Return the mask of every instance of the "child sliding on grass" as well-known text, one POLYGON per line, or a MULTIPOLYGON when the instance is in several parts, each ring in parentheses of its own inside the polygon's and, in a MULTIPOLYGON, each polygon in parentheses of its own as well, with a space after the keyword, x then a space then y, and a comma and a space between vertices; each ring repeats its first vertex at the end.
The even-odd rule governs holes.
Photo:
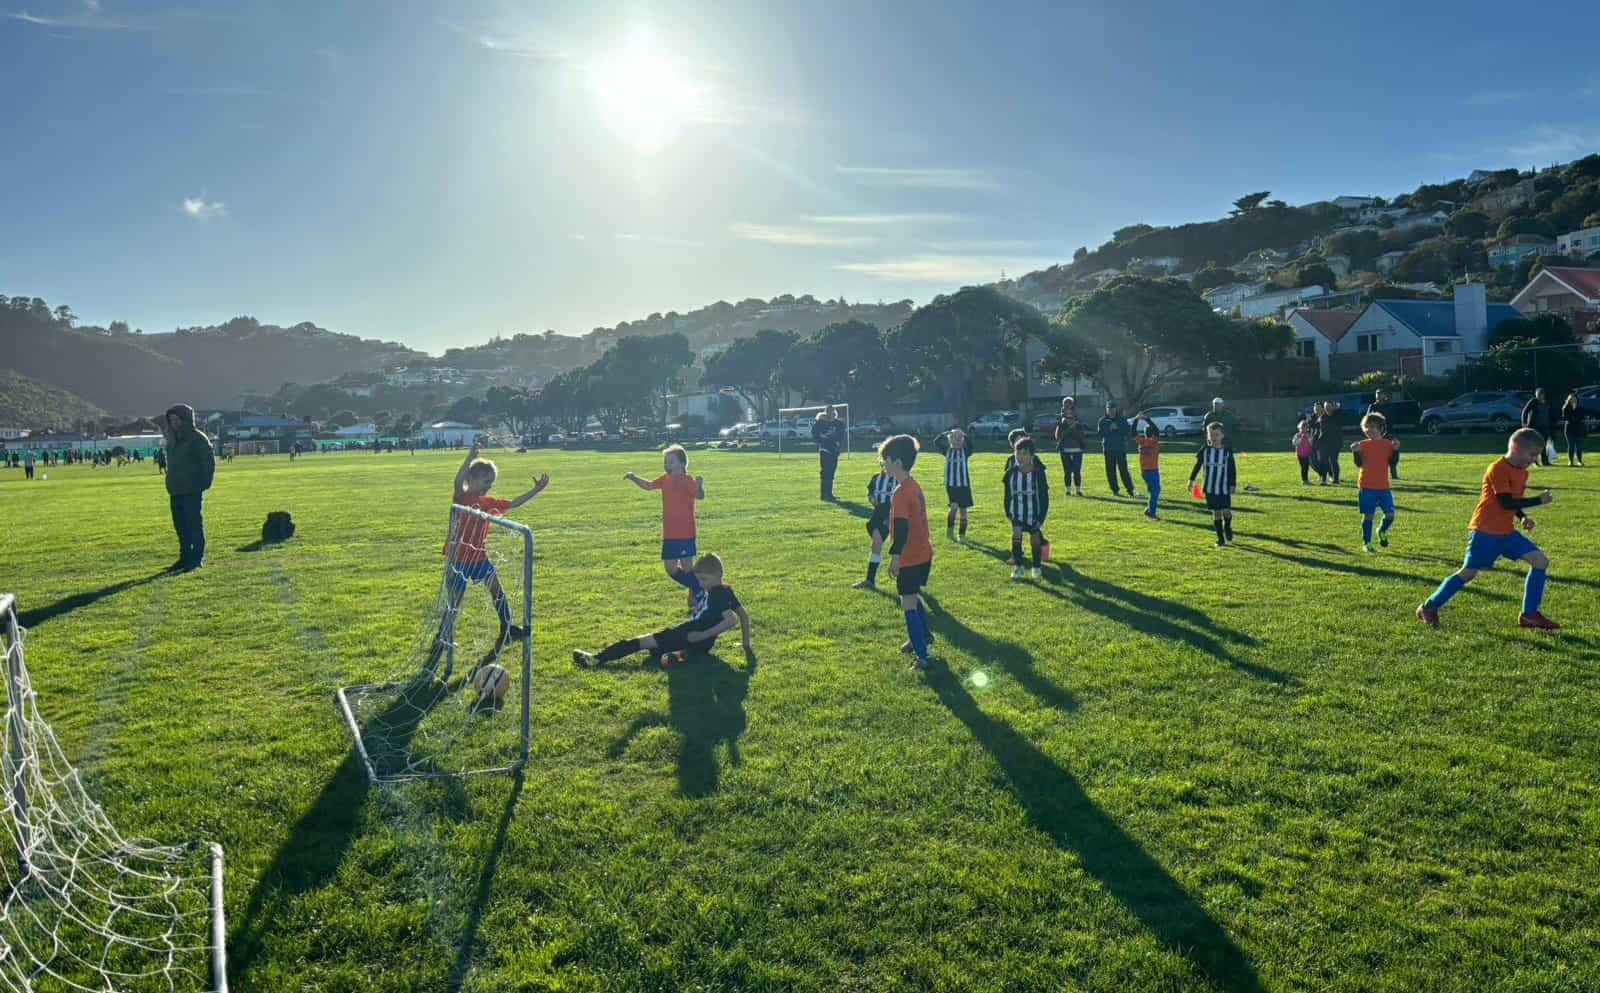
POLYGON ((695 562, 692 569, 700 586, 708 592, 689 620, 667 629, 614 643, 596 654, 574 649, 572 656, 573 662, 580 667, 599 666, 645 650, 661 658, 664 663, 674 660, 681 661, 689 654, 708 654, 714 647, 717 637, 736 626, 740 626, 744 650, 748 655, 752 650, 749 616, 731 588, 725 584, 722 561, 715 555, 708 553, 695 562))
POLYGON ((692 609, 704 598, 704 591, 692 568, 696 550, 695 502, 706 498, 702 477, 690 478, 687 474, 687 453, 680 445, 672 445, 663 451, 663 474, 652 480, 645 480, 630 471, 623 477, 645 491, 660 490, 662 498, 663 539, 661 549, 662 564, 668 576, 688 589, 692 609))

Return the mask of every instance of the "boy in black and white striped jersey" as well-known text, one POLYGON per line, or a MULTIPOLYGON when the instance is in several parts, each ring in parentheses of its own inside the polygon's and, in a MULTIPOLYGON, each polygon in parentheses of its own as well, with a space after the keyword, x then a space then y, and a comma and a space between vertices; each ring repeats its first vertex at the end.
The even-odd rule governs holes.
POLYGON ((1198 477, 1203 477, 1200 487, 1208 507, 1212 512, 1217 541, 1215 547, 1222 548, 1233 539, 1231 495, 1236 487, 1236 467, 1234 454, 1225 442, 1223 425, 1213 421, 1206 429, 1206 444, 1197 453, 1195 465, 1188 480, 1192 486, 1198 477))
MULTIPOLYGON (((1019 427, 1008 432, 1007 441, 1008 453, 1003 472, 1003 478, 1015 469, 1017 462, 1015 450, 1019 442, 1030 437, 1025 429, 1019 427)), ((1046 562, 1050 561, 1050 544, 1042 529, 1037 529, 1031 533, 1030 541, 1033 553, 1038 560, 1046 562)), ((1020 567, 1023 561, 1014 555, 1007 564, 1020 567)))
POLYGON ((895 479, 885 470, 880 468, 880 472, 871 479, 867 486, 867 497, 873 512, 865 527, 871 539, 871 547, 865 579, 853 585, 855 589, 876 589, 876 575, 880 567, 882 546, 890 531, 890 502, 897 486, 895 479))
POLYGON ((945 483, 949 505, 947 513, 947 538, 964 544, 968 525, 968 511, 973 505, 969 461, 970 451, 967 446, 965 432, 959 428, 954 428, 939 436, 936 443, 943 454, 945 462, 945 483), (959 519, 959 534, 955 531, 959 519))
POLYGON ((1026 531, 1032 538, 1031 565, 1033 578, 1042 578, 1040 562, 1041 540, 1040 531, 1049 509, 1049 488, 1043 464, 1036 456, 1035 445, 1030 438, 1024 437, 1015 444, 1013 464, 1006 470, 1003 479, 1005 513, 1012 526, 1012 558, 1015 564, 1011 576, 1012 580, 1023 579, 1022 550, 1022 536, 1026 531))

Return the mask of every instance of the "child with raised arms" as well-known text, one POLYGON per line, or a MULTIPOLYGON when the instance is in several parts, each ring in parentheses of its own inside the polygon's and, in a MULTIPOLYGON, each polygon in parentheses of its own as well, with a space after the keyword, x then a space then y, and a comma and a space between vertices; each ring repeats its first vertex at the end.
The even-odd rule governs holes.
POLYGON ((1161 488, 1159 465, 1160 433, 1156 425, 1143 411, 1132 418, 1136 446, 1138 446, 1141 477, 1147 487, 1148 503, 1144 515, 1153 520, 1158 519, 1157 506, 1161 488), (1141 420, 1145 426, 1143 432, 1139 428, 1141 420))
POLYGON ((675 657, 680 661, 689 654, 710 654, 719 636, 736 626, 740 626, 744 651, 748 654, 752 651, 750 620, 748 614, 730 586, 726 585, 723 564, 718 556, 708 553, 693 564, 692 571, 706 594, 688 621, 666 629, 613 643, 596 654, 576 649, 572 654, 573 663, 582 667, 599 666, 645 650, 665 662, 675 657))
POLYGON ((873 512, 865 526, 871 542, 866 578, 853 585, 855 589, 876 589, 876 577, 881 561, 881 550, 890 530, 889 518, 891 500, 897 486, 895 479, 883 468, 880 458, 880 472, 869 481, 867 487, 867 498, 873 512))
POLYGON ((1528 538, 1517 531, 1517 525, 1530 534, 1536 525, 1525 509, 1552 503, 1552 494, 1546 490, 1536 497, 1524 497, 1529 465, 1541 458, 1546 440, 1534 429, 1523 428, 1511 433, 1505 455, 1490 465, 1483 476, 1479 500, 1470 519, 1464 566, 1444 579, 1434 593, 1416 609, 1416 616, 1428 626, 1439 627, 1439 611, 1482 570, 1492 568, 1499 558, 1525 561, 1529 565, 1518 623, 1523 628, 1554 630, 1560 626, 1545 617, 1540 610, 1550 559, 1528 538))
POLYGON ((1361 419, 1361 428, 1366 437, 1352 446, 1353 459, 1358 471, 1358 509, 1362 516, 1362 547, 1368 554, 1376 552, 1372 543, 1375 512, 1382 510, 1384 515, 1377 531, 1379 545, 1388 548, 1388 533, 1395 519, 1395 506, 1390 485, 1390 474, 1393 463, 1392 457, 1398 449, 1398 443, 1386 436, 1387 425, 1382 414, 1368 413, 1361 419))
POLYGON ((1012 525, 1012 558, 1015 563, 1011 576, 1014 581, 1023 577, 1021 541, 1024 533, 1032 535, 1031 572, 1034 578, 1043 577, 1040 562, 1040 529, 1047 515, 1049 506, 1049 488, 1043 464, 1037 457, 1034 441, 1024 436, 1015 445, 1012 463, 1003 476, 1004 505, 1006 516, 1012 525))
POLYGON ((1197 452, 1195 465, 1189 477, 1189 482, 1192 486, 1202 475, 1201 488, 1207 507, 1211 510, 1216 537, 1215 547, 1224 548, 1233 538, 1231 496, 1236 487, 1236 466, 1234 454, 1225 441, 1223 424, 1214 421, 1206 426, 1206 444, 1197 452))
POLYGON ((681 445, 671 445, 663 451, 663 473, 652 480, 646 480, 630 471, 623 477, 645 491, 661 491, 663 535, 660 560, 667 575, 689 591, 692 606, 703 597, 704 591, 692 568, 696 551, 695 501, 706 499, 702 476, 690 478, 687 474, 687 453, 681 445))
POLYGON ((961 428, 953 428, 938 436, 935 443, 944 455, 944 477, 948 501, 947 522, 947 538, 964 544, 968 526, 968 511, 973 505, 969 462, 970 454, 965 433, 961 428), (959 520, 959 533, 955 530, 959 520))

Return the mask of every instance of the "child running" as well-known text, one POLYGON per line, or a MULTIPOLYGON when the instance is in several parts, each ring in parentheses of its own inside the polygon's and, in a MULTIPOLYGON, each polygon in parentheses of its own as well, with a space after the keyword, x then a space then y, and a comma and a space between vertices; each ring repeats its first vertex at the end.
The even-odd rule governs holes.
POLYGON ((706 498, 702 477, 690 478, 687 474, 687 453, 681 445, 671 445, 663 451, 663 474, 653 480, 645 480, 630 471, 623 477, 643 490, 660 490, 662 497, 663 538, 661 549, 662 564, 669 577, 689 590, 691 608, 695 608, 704 597, 704 591, 692 568, 696 550, 695 502, 706 498))
POLYGON ((959 428, 953 428, 938 437, 936 443, 943 453, 945 462, 944 474, 946 491, 949 504, 947 514, 947 538, 964 544, 968 526, 968 511, 973 505, 969 465, 970 452, 967 446, 965 432, 959 428), (955 530, 959 519, 959 533, 955 530))
POLYGON ((1483 476, 1480 498, 1470 521, 1463 567, 1444 579, 1435 592, 1416 609, 1416 616, 1428 626, 1439 627, 1439 610, 1482 570, 1492 568, 1499 558, 1519 559, 1529 564, 1518 625, 1524 628, 1555 630, 1560 627, 1539 612, 1550 560, 1530 539, 1515 530, 1519 520, 1524 531, 1531 532, 1535 525, 1524 509, 1551 503, 1553 498, 1548 490, 1535 497, 1524 497, 1529 465, 1538 460, 1546 440, 1534 429, 1522 428, 1510 434, 1506 455, 1492 463, 1483 476))
POLYGON ((1160 434, 1156 424, 1143 412, 1139 412, 1132 420, 1136 443, 1139 449, 1140 472, 1148 493, 1148 505, 1143 514, 1154 521, 1158 519, 1157 504, 1161 489, 1159 466, 1160 434), (1138 431, 1141 419, 1145 425, 1143 432, 1138 431))
POLYGON ((1388 548, 1388 533, 1395 519, 1395 506, 1390 485, 1391 457, 1398 448, 1398 443, 1386 436, 1386 419, 1379 413, 1368 413, 1362 418, 1361 427, 1366 437, 1352 446, 1353 459, 1358 471, 1358 508, 1362 516, 1362 538, 1364 551, 1370 554, 1375 552, 1372 542, 1375 511, 1381 509, 1385 515, 1378 529, 1378 542, 1383 547, 1388 548))
POLYGON ((892 539, 889 573, 895 578, 908 638, 901 651, 915 654, 912 669, 925 672, 930 669, 929 648, 931 641, 925 610, 919 597, 929 578, 933 554, 929 536, 925 499, 921 487, 910 474, 920 449, 915 438, 902 434, 886 439, 879 448, 880 463, 897 484, 891 500, 890 521, 892 539))
POLYGON ((871 479, 867 486, 867 497, 873 512, 866 525, 871 542, 866 578, 855 584, 852 588, 872 590, 876 589, 876 576, 880 566, 882 546, 890 530, 889 520, 891 499, 897 487, 894 477, 884 470, 880 458, 880 472, 871 479))
POLYGON ((1299 462, 1303 486, 1310 486, 1309 475, 1312 465, 1313 445, 1314 439, 1309 422, 1302 418, 1297 427, 1297 431, 1292 440, 1293 448, 1299 462))
POLYGON ((1025 532, 1031 535, 1031 573, 1034 579, 1043 575, 1040 563, 1041 542, 1040 529, 1048 513, 1049 497, 1047 478, 1043 464, 1037 457, 1034 442, 1024 436, 1016 443, 1012 464, 1003 477, 1005 515, 1012 525, 1012 559, 1015 563, 1011 576, 1014 581, 1023 578, 1021 539, 1025 532))
POLYGON ((1213 421, 1206 429, 1206 444, 1197 452, 1195 464, 1188 479, 1191 485, 1203 474, 1201 487, 1207 506, 1211 511, 1217 539, 1214 547, 1223 548, 1233 539, 1231 494, 1236 487, 1236 465, 1233 451, 1225 444, 1223 424, 1213 421))
POLYGON ((719 636, 736 625, 740 625, 744 650, 748 654, 752 651, 750 619, 731 587, 725 584, 723 564, 717 555, 708 553, 693 564, 692 571, 707 594, 688 621, 654 633, 616 642, 596 654, 574 649, 572 655, 573 663, 581 667, 594 667, 618 660, 641 651, 650 652, 665 664, 671 661, 681 661, 690 654, 709 654, 719 636))
MULTIPOLYGON (((508 641, 526 637, 526 631, 512 623, 509 603, 486 551, 489 521, 474 515, 452 513, 452 532, 441 552, 448 557, 445 581, 449 602, 429 654, 427 669, 431 672, 454 637, 454 624, 468 584, 482 583, 491 596, 500 625, 496 652, 508 641)), ((492 516, 502 516, 530 500, 549 485, 549 473, 539 476, 530 490, 511 500, 496 499, 487 495, 497 478, 497 467, 491 460, 479 458, 480 446, 474 442, 452 483, 452 505, 475 509, 492 516)))

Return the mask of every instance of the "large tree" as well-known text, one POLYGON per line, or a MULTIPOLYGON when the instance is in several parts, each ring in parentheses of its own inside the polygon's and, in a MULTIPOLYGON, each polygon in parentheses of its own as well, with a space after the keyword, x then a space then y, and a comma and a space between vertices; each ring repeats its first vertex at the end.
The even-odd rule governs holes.
POLYGON ((1196 293, 1204 293, 1214 288, 1242 281, 1241 277, 1231 269, 1214 266, 1208 266, 1198 271, 1191 277, 1190 284, 1196 293))
POLYGON ((502 386, 493 386, 486 391, 484 402, 484 411, 493 416, 501 418, 510 428, 514 435, 520 437, 527 433, 535 416, 533 400, 529 394, 519 389, 502 386))
POLYGON ((1234 384, 1270 396, 1283 384, 1285 367, 1282 361, 1294 345, 1295 335, 1288 325, 1272 319, 1261 319, 1255 321, 1232 323, 1218 341, 1218 360, 1234 384))
POLYGON ((752 336, 736 340, 730 346, 706 360, 701 380, 705 385, 736 388, 758 407, 758 415, 763 418, 770 416, 779 390, 775 376, 785 357, 798 341, 796 332, 765 329, 752 336))
POLYGON ((988 405, 989 388, 997 379, 1005 383, 1008 397, 1019 400, 1026 387, 1026 344, 1029 339, 1049 340, 1051 329, 1038 309, 1007 297, 990 287, 967 287, 954 294, 942 295, 912 313, 887 339, 890 358, 916 388, 937 399, 964 424, 988 405))
POLYGON ((881 334, 875 326, 858 320, 827 325, 812 338, 798 342, 782 359, 778 372, 778 382, 810 400, 820 402, 849 401, 856 416, 877 412, 891 387, 891 363, 881 334))
POLYGON ((613 430, 625 421, 648 422, 658 419, 660 396, 681 385, 681 373, 694 359, 684 334, 672 333, 655 336, 635 336, 620 339, 594 363, 583 371, 589 398, 595 406, 594 413, 613 430))
POLYGON ((1202 371, 1224 355, 1229 326, 1191 289, 1178 281, 1121 275, 1088 294, 1072 298, 1054 323, 1057 334, 1048 340, 1051 355, 1045 369, 1087 376, 1126 410, 1135 410, 1161 387, 1187 373, 1202 371))
POLYGON ((1230 213, 1234 215, 1246 214, 1257 209, 1270 195, 1270 191, 1259 191, 1242 196, 1234 201, 1234 208, 1230 213))

